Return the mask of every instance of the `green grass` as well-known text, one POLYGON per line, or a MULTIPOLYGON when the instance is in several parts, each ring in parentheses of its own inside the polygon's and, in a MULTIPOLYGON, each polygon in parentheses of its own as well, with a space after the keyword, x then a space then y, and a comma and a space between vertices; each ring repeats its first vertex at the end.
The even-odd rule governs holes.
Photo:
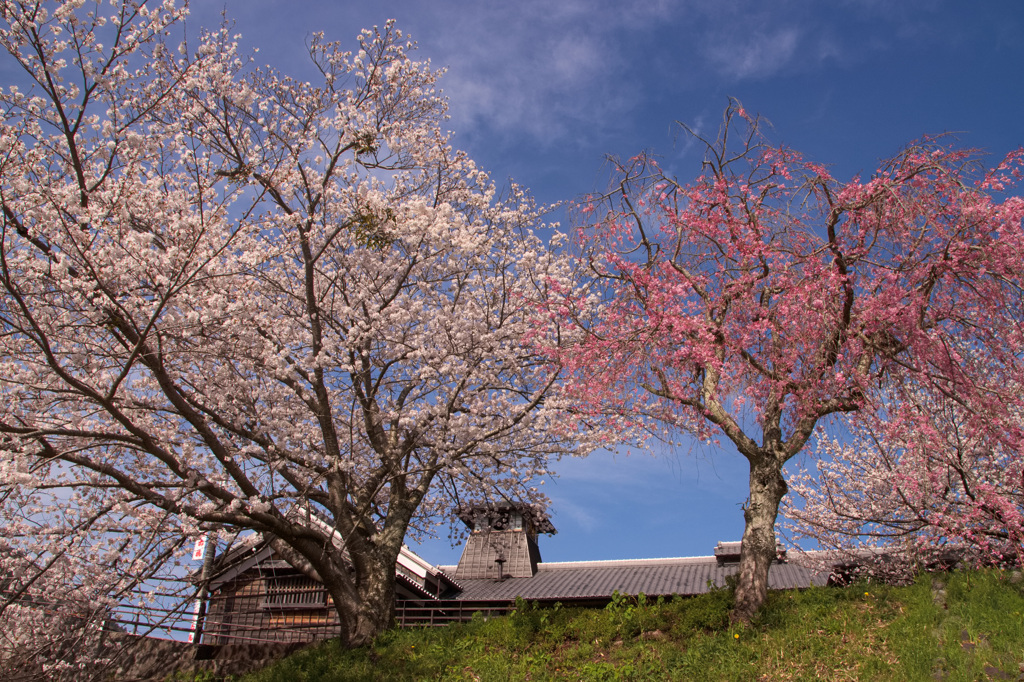
POLYGON ((730 593, 724 590, 695 598, 649 601, 642 598, 619 598, 605 610, 561 608, 538 610, 524 604, 511 616, 444 628, 388 631, 369 648, 347 652, 332 641, 298 653, 264 670, 244 678, 244 682, 298 682, 360 680, 935 680, 1018 679, 1024 659, 1024 582, 1013 582, 1010 572, 988 571, 924 576, 909 587, 863 584, 847 588, 823 588, 772 593, 760 617, 749 627, 729 626, 730 593))

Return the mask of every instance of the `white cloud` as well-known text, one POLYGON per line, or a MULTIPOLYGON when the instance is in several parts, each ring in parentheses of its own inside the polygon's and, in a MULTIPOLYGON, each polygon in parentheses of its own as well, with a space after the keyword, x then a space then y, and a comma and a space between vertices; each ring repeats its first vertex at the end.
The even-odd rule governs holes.
POLYGON ((597 509, 590 505, 574 503, 569 497, 561 496, 552 497, 552 510, 554 511, 556 528, 559 523, 559 518, 564 516, 572 521, 577 526, 586 533, 592 533, 600 529, 603 524, 600 513, 597 509))
MULTIPOLYGON (((602 149, 611 153, 626 136, 661 146, 663 132, 673 117, 689 121, 697 114, 719 109, 737 81, 764 80, 776 75, 817 70, 826 62, 854 65, 864 56, 926 31, 927 0, 905 0, 914 11, 878 0, 843 0, 831 6, 807 0, 646 0, 640 3, 617 0, 518 0, 514 3, 395 0, 374 4, 343 0, 321 0, 287 4, 280 0, 225 0, 242 33, 262 47, 261 57, 283 65, 304 61, 302 45, 311 31, 320 29, 347 45, 360 26, 382 25, 389 16, 421 45, 416 57, 449 68, 440 85, 450 99, 451 127, 458 132, 455 144, 470 147, 479 139, 496 148, 531 145, 540 152, 602 149)), ((196 23, 216 26, 218 9, 196 2, 196 23)))
POLYGON ((715 68, 723 74, 739 79, 772 75, 789 65, 797 50, 800 32, 796 27, 781 27, 768 32, 759 30, 748 34, 734 37, 720 37, 707 47, 706 56, 715 68))
POLYGON ((609 93, 607 84, 620 76, 626 63, 611 34, 617 28, 602 19, 602 10, 588 11, 588 2, 547 3, 529 0, 511 5, 478 5, 474 12, 444 14, 417 36, 423 48, 435 62, 450 66, 442 85, 450 99, 452 116, 460 132, 470 126, 510 134, 526 133, 540 142, 563 137, 581 124, 594 129, 630 106, 630 99, 609 93))

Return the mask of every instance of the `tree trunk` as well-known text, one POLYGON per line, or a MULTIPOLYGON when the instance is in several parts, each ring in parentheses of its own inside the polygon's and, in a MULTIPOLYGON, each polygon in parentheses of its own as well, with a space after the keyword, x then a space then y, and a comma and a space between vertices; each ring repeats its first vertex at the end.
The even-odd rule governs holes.
POLYGON ((372 570, 363 576, 357 588, 359 592, 359 602, 347 644, 350 647, 359 647, 369 645, 382 632, 393 626, 395 611, 395 561, 374 561, 372 570))
POLYGON ((359 570, 354 570, 350 563, 339 555, 328 565, 321 564, 319 574, 325 587, 332 598, 334 607, 339 619, 339 637, 345 646, 351 648, 366 646, 372 643, 375 638, 393 625, 395 609, 395 560, 389 560, 385 557, 362 557, 359 570))
POLYGON ((761 608, 767 596, 769 567, 776 558, 776 545, 775 524, 781 500, 788 491, 778 460, 769 454, 750 459, 750 498, 744 513, 745 528, 742 540, 738 583, 736 587, 734 607, 730 617, 731 621, 749 623, 761 608))
POLYGON ((393 625, 395 610, 395 569, 398 553, 377 548, 369 557, 365 551, 358 563, 358 570, 341 551, 322 556, 314 563, 279 538, 271 539, 272 547, 292 566, 323 585, 331 596, 339 620, 340 638, 347 648, 370 645, 375 637, 393 625))

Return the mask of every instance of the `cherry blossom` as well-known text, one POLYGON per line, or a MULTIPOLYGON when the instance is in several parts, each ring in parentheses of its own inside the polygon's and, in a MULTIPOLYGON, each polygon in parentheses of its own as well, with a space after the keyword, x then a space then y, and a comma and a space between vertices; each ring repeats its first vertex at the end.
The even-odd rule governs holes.
MULTIPOLYGON (((121 495, 194 536, 206 525, 262 532, 282 557, 326 585, 341 619, 344 642, 361 645, 392 623, 395 561, 408 532, 427 532, 463 499, 493 497, 545 502, 536 485, 554 457, 590 448, 551 394, 560 374, 523 340, 538 330, 536 300, 571 276, 566 262, 534 235, 543 214, 519 186, 501 192, 442 130, 446 104, 435 88, 438 71, 409 57, 415 45, 392 24, 360 33, 354 53, 314 35, 308 50, 319 81, 307 83, 250 63, 226 27, 178 44, 180 10, 165 2, 93 4, 3 2, 0 41, 32 87, 3 89, 0 170, 3 229, 0 256, 0 442, 9 483, 31 487, 54 461, 78 476, 78 484, 121 495), (331 533, 302 517, 313 512, 328 518, 331 533)), ((128 532, 152 531, 142 514, 128 532)))
MULTIPOLYGON (((991 461, 1016 457, 1021 411, 1022 283, 1024 199, 1006 194, 1021 174, 1021 152, 1013 153, 992 170, 982 167, 978 155, 941 139, 921 140, 880 165, 872 176, 842 182, 790 149, 767 142, 757 121, 734 102, 726 110, 719 139, 707 141, 688 131, 707 148, 700 176, 687 185, 667 175, 649 154, 616 163, 612 189, 580 206, 575 240, 591 278, 589 288, 558 290, 547 306, 552 317, 583 332, 584 340, 555 354, 572 376, 566 388, 595 423, 623 422, 669 439, 678 430, 717 445, 723 437, 750 463, 750 496, 744 507, 745 527, 734 618, 749 621, 766 598, 768 566, 776 554, 775 518, 788 487, 782 467, 799 453, 813 451, 824 421, 843 420, 881 430, 892 447, 909 448, 915 440, 948 442, 950 422, 918 418, 920 395, 957 403, 956 420, 969 428, 971 447, 991 448, 991 461)), ((980 475, 974 492, 999 514, 1012 515, 1001 486, 1017 482, 980 475)), ((859 477, 861 447, 840 448, 847 476, 859 477)), ((925 476, 925 470, 910 466, 903 477, 925 476)), ((880 478, 855 481, 854 487, 881 484, 880 478)))
POLYGON ((0 487, 0 522, 5 530, 0 538, 0 673, 9 678, 60 680, 100 679, 108 676, 122 652, 113 632, 124 627, 131 616, 139 616, 143 623, 160 624, 175 614, 165 607, 185 600, 192 592, 180 581, 182 553, 187 540, 171 515, 140 505, 124 492, 112 492, 78 479, 67 466, 36 467, 29 478, 4 475, 0 487), (177 590, 178 594, 154 594, 154 590, 177 590))
POLYGON ((863 563, 867 570, 909 575, 922 566, 959 564, 1022 565, 1024 557, 1024 460, 1020 457, 1021 413, 1019 404, 984 415, 972 414, 971 406, 908 381, 903 387, 889 387, 886 402, 893 407, 847 425, 853 431, 847 438, 822 438, 817 442, 818 457, 814 471, 803 469, 790 482, 794 494, 784 507, 789 535, 798 542, 811 542, 848 562, 863 563), (884 562, 863 560, 873 556, 884 562))

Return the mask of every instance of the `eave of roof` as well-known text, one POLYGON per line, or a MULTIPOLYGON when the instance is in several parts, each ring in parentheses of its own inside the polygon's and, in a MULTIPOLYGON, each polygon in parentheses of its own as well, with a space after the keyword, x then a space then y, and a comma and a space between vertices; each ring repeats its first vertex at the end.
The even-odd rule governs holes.
POLYGON ((270 559, 273 554, 273 550, 268 543, 260 543, 249 548, 250 553, 242 556, 236 556, 231 563, 227 563, 212 574, 208 584, 208 589, 214 591, 260 563, 270 559))
MULTIPOLYGON (((258 565, 263 569, 267 568, 273 551, 266 539, 257 534, 248 538, 242 543, 219 555, 215 560, 208 584, 209 590, 215 590, 242 574, 258 565)), ((451 574, 431 564, 403 544, 396 566, 396 574, 425 595, 436 598, 432 593, 417 585, 415 581, 406 576, 401 576, 402 569, 408 571, 413 575, 439 580, 447 584, 447 589, 462 589, 461 584, 453 578, 451 574)), ((198 581, 200 571, 195 571, 193 580, 198 581)))

